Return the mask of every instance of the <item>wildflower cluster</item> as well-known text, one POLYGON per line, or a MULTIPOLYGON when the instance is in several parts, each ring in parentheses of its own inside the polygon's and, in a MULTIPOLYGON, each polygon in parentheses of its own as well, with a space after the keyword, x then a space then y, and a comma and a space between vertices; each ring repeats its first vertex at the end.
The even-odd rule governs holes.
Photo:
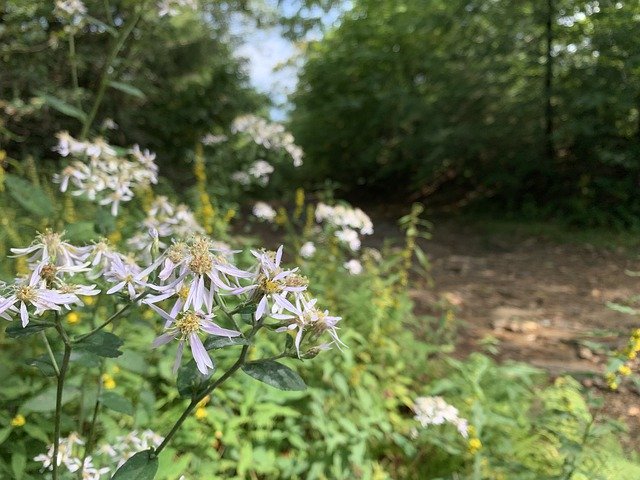
POLYGON ((252 211, 254 216, 259 219, 269 222, 273 222, 276 217, 277 213, 270 205, 264 202, 255 202, 254 206, 252 211))
POLYGON ((168 16, 172 17, 179 14, 181 9, 185 8, 189 8, 193 10, 197 9, 198 4, 196 0, 161 0, 157 2, 158 14, 161 17, 168 16))
POLYGON ((249 135, 256 144, 260 145, 269 150, 278 150, 282 149, 286 151, 292 159, 294 167, 298 167, 302 165, 303 161, 303 152, 301 148, 294 143, 294 138, 292 134, 286 131, 283 125, 276 123, 269 122, 255 115, 243 115, 235 119, 232 124, 231 129, 233 134, 244 133, 249 135))
POLYGON ((54 461, 58 467, 64 467, 69 473, 75 473, 82 469, 82 478, 85 480, 100 480, 102 477, 110 472, 110 468, 106 467, 100 468, 94 466, 92 456, 86 456, 83 461, 82 451, 84 450, 85 441, 81 439, 77 433, 73 432, 68 437, 59 439, 57 458, 54 460, 54 445, 50 445, 46 453, 41 454, 35 457, 34 461, 41 463, 44 470, 53 470, 54 461))
MULTIPOLYGON (((88 456, 83 461, 85 441, 74 431, 68 437, 60 439, 57 464, 64 467, 69 473, 77 473, 82 467, 82 479, 87 480, 98 480, 111 477, 115 471, 137 452, 157 447, 163 441, 163 437, 149 429, 141 432, 135 430, 126 435, 115 438, 111 444, 105 443, 98 448, 95 457, 88 456)), ((35 457, 34 461, 41 463, 44 471, 53 469, 54 448, 51 444, 46 452, 35 457)))
POLYGON ((87 259, 89 255, 90 249, 76 247, 66 242, 60 234, 49 231, 39 235, 28 248, 13 248, 12 252, 18 256, 28 256, 29 272, 27 276, 15 279, 13 285, 5 286, 0 292, 0 317, 10 320, 12 315, 19 315, 24 328, 28 325, 31 315, 39 316, 48 311, 60 312, 64 309, 70 310, 73 305, 84 305, 79 296, 91 296, 100 293, 95 284, 80 284, 71 282, 70 278, 77 274, 89 271, 87 259))
MULTIPOLYGON (((323 224, 327 227, 340 244, 345 245, 352 252, 358 252, 361 247, 361 235, 373 235, 373 224, 369 216, 360 209, 341 204, 333 206, 331 206, 321 202, 317 204, 315 211, 315 216, 316 222, 323 224)), ((361 262, 357 259, 351 259, 343 264, 346 270, 353 275, 358 275, 362 273, 363 269, 361 262)))
POLYGON ((274 172, 274 168, 271 164, 264 160, 257 160, 250 165, 247 171, 236 171, 231 176, 232 180, 244 186, 248 186, 254 181, 259 185, 264 187, 269 183, 270 175, 274 172))
POLYGON ((90 142, 76 140, 66 132, 61 132, 57 135, 59 142, 55 149, 63 157, 69 156, 76 159, 58 174, 54 175, 54 182, 59 183, 61 192, 66 192, 70 184, 76 189, 71 194, 78 196, 85 196, 90 200, 95 200, 101 205, 110 205, 112 215, 117 216, 120 203, 130 201, 134 196, 134 190, 139 187, 157 183, 158 168, 155 162, 155 154, 147 150, 142 151, 138 145, 124 152, 128 157, 119 155, 117 149, 99 137, 90 142))
POLYGON ((631 375, 633 371, 637 366, 638 353, 640 353, 640 329, 635 329, 628 340, 626 346, 621 350, 615 353, 613 360, 609 364, 605 379, 609 388, 613 390, 617 390, 623 378, 631 375))
POLYGON ((139 231, 126 242, 135 251, 149 253, 151 247, 157 232, 157 236, 159 241, 158 246, 163 248, 167 246, 165 242, 172 238, 186 238, 191 235, 204 233, 204 228, 199 224, 191 210, 186 205, 182 204, 175 205, 163 196, 159 196, 154 199, 147 213, 147 216, 140 226, 139 231), (150 235, 146 232, 154 232, 154 235, 150 235))
POLYGON ((54 13, 69 26, 79 26, 84 20, 87 13, 87 9, 84 3, 80 0, 57 0, 55 3, 54 13))
POLYGON ((458 431, 464 438, 468 438, 469 428, 467 419, 459 417, 458 409, 447 403, 442 397, 436 396, 434 397, 420 397, 416 398, 414 407, 415 419, 424 427, 431 425, 441 425, 447 423, 454 425, 458 431))

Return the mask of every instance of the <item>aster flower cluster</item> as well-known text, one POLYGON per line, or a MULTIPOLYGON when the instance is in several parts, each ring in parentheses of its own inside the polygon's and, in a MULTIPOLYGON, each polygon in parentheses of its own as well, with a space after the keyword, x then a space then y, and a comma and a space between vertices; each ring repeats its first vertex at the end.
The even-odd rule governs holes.
POLYGON ((126 151, 127 157, 119 155, 117 149, 99 137, 90 142, 76 140, 66 132, 61 132, 56 135, 59 141, 54 150, 64 157, 70 156, 76 159, 53 177, 55 182, 60 184, 60 191, 66 192, 70 185, 76 189, 71 192, 76 196, 86 196, 89 200, 96 201, 101 205, 110 205, 112 215, 117 216, 120 203, 130 201, 134 196, 134 189, 157 183, 158 177, 158 168, 155 162, 155 154, 147 150, 143 150, 137 145, 126 151))
POLYGON ((232 180, 244 186, 248 186, 254 182, 263 187, 269 183, 270 175, 274 172, 274 168, 271 164, 264 160, 257 160, 249 166, 248 171, 236 171, 231 176, 232 180))
POLYGON ((134 251, 141 252, 148 254, 154 240, 155 235, 150 235, 146 232, 157 232, 157 236, 159 241, 158 245, 163 248, 167 246, 168 239, 173 238, 183 239, 195 234, 200 234, 204 233, 204 229, 197 221, 194 214, 186 205, 182 204, 175 205, 164 196, 158 196, 154 200, 147 213, 147 216, 142 223, 138 232, 127 241, 128 246, 134 251))
POLYGON ((87 13, 87 9, 84 3, 80 0, 57 0, 55 3, 54 13, 68 25, 77 26, 82 23, 87 13))
POLYGON ((89 263, 84 261, 88 255, 88 251, 65 242, 60 234, 48 231, 37 236, 33 244, 26 248, 13 248, 12 252, 18 256, 28 256, 30 271, 26 277, 16 279, 12 285, 5 285, 0 292, 0 316, 8 320, 15 316, 19 316, 23 327, 27 326, 32 315, 39 316, 48 311, 70 310, 74 305, 79 306, 84 305, 79 296, 92 296, 100 293, 95 284, 79 284, 70 281, 77 274, 89 271, 89 263))
POLYGON ((275 210, 268 204, 264 202, 255 202, 252 212, 255 217, 261 220, 267 221, 268 222, 272 222, 275 218, 277 214, 275 210))
MULTIPOLYGON (((351 252, 358 252, 361 247, 361 236, 373 234, 373 224, 369 216, 360 209, 341 204, 333 206, 328 205, 321 202, 316 205, 315 216, 317 222, 328 226, 340 243, 348 247, 351 252)), ((359 275, 363 270, 361 262, 357 259, 352 259, 344 263, 344 267, 351 275, 359 275)))
POLYGON ((172 17, 178 15, 181 9, 185 8, 189 8, 195 11, 198 5, 197 0, 161 0, 157 2, 158 14, 161 17, 168 16, 172 17))
POLYGON ((110 468, 106 467, 100 468, 94 466, 92 457, 88 456, 82 460, 82 455, 81 451, 85 443, 77 433, 73 432, 68 437, 59 439, 59 448, 56 461, 54 458, 54 446, 50 445, 46 453, 41 454, 35 457, 34 461, 41 463, 44 470, 52 470, 55 461, 59 467, 64 467, 69 473, 75 473, 82 469, 82 476, 83 480, 100 480, 105 475, 110 473, 110 468))
POLYGON ((115 470, 120 467, 131 457, 138 452, 148 450, 152 448, 157 448, 162 442, 164 438, 152 430, 147 429, 141 432, 134 430, 126 435, 116 437, 114 441, 110 444, 104 444, 99 448, 99 452, 108 457, 110 465, 115 465, 115 470))
POLYGON ((248 134, 256 144, 260 145, 269 150, 285 150, 292 159, 294 168, 302 165, 303 161, 303 152, 301 148, 295 144, 294 138, 292 134, 286 131, 283 125, 276 123, 269 122, 255 115, 244 115, 236 118, 232 123, 231 130, 234 134, 243 133, 248 134))
MULTIPOLYGON (((82 460, 85 442, 76 432, 72 432, 68 437, 60 439, 57 461, 58 466, 64 467, 69 473, 77 473, 82 467, 82 479, 87 480, 98 480, 108 478, 131 457, 136 453, 158 447, 164 438, 151 430, 140 431, 135 430, 124 436, 117 436, 111 444, 107 443, 100 446, 95 457, 89 456, 82 460), (99 467, 95 464, 110 466, 99 467)), ((53 464, 54 446, 50 445, 47 451, 35 457, 34 461, 42 464, 43 470, 52 470, 53 464)))
POLYGON ((420 397, 416 398, 414 407, 415 419, 424 427, 431 425, 441 425, 447 423, 454 425, 458 431, 464 438, 468 438, 468 421, 460 417, 457 408, 447 403, 442 397, 436 396, 432 397, 420 397))

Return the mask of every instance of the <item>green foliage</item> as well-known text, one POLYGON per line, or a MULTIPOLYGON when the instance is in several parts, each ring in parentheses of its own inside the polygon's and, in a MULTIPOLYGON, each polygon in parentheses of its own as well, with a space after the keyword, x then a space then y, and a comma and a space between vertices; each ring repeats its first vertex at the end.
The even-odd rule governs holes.
POLYGON ((589 3, 560 0, 549 3, 537 1, 497 2, 458 0, 359 0, 341 19, 339 26, 309 47, 295 99, 290 128, 307 154, 305 181, 309 183, 330 179, 338 181, 344 189, 362 191, 363 186, 375 194, 434 196, 431 204, 475 205, 481 212, 492 207, 503 216, 506 211, 522 216, 556 218, 568 223, 637 228, 640 206, 635 192, 639 169, 640 139, 639 108, 640 90, 637 28, 640 10, 637 4, 610 0, 589 3), (551 19, 551 92, 545 88, 547 41, 547 20, 551 19), (551 133, 546 131, 548 101, 551 106, 551 133))

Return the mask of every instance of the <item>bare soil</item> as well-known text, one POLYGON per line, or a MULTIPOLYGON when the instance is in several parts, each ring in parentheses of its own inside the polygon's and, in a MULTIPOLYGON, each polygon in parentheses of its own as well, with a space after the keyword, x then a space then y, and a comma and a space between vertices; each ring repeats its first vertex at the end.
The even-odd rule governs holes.
MULTIPOLYGON (((498 345, 494 356, 501 360, 523 361, 546 370, 553 376, 569 373, 581 379, 585 385, 606 396, 606 413, 625 421, 629 428, 630 444, 640 438, 640 396, 632 387, 624 386, 617 392, 607 391, 602 378, 606 360, 606 353, 623 345, 631 330, 640 326, 638 317, 617 312, 607 307, 606 302, 628 303, 640 290, 640 278, 628 274, 640 270, 638 257, 627 251, 596 248, 587 244, 561 244, 537 237, 481 233, 478 229, 455 222, 436 222, 432 239, 421 245, 431 258, 433 283, 417 280, 411 292, 419 315, 433 313, 433 305, 440 300, 455 305, 459 322, 457 353, 462 356, 483 349, 488 338, 498 345)), ((395 226, 378 222, 378 233, 384 235, 391 234, 395 226)))

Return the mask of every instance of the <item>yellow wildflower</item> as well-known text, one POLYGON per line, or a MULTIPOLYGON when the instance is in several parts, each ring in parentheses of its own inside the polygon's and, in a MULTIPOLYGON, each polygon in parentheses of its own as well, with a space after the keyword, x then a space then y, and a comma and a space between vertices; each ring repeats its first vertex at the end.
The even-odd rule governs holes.
POLYGON ((205 407, 198 407, 195 412, 195 415, 196 419, 200 420, 204 420, 208 415, 208 413, 205 407))
POLYGON ((21 427, 25 425, 26 424, 26 420, 24 416, 20 414, 17 414, 11 421, 11 426, 16 427, 21 427))
POLYGON ((632 373, 631 368, 627 365, 621 365, 618 369, 618 371, 621 375, 626 376, 630 375, 632 373))
POLYGON ((80 322, 81 317, 80 316, 77 312, 71 311, 73 312, 69 312, 66 316, 66 320, 70 325, 74 325, 80 322))
POLYGON ((111 374, 105 373, 101 377, 103 385, 105 389, 110 390, 114 389, 116 387, 116 383, 114 379, 111 374))
POLYGON ((478 452, 482 447, 482 442, 477 438, 471 438, 468 443, 468 449, 471 454, 474 454, 478 452))

